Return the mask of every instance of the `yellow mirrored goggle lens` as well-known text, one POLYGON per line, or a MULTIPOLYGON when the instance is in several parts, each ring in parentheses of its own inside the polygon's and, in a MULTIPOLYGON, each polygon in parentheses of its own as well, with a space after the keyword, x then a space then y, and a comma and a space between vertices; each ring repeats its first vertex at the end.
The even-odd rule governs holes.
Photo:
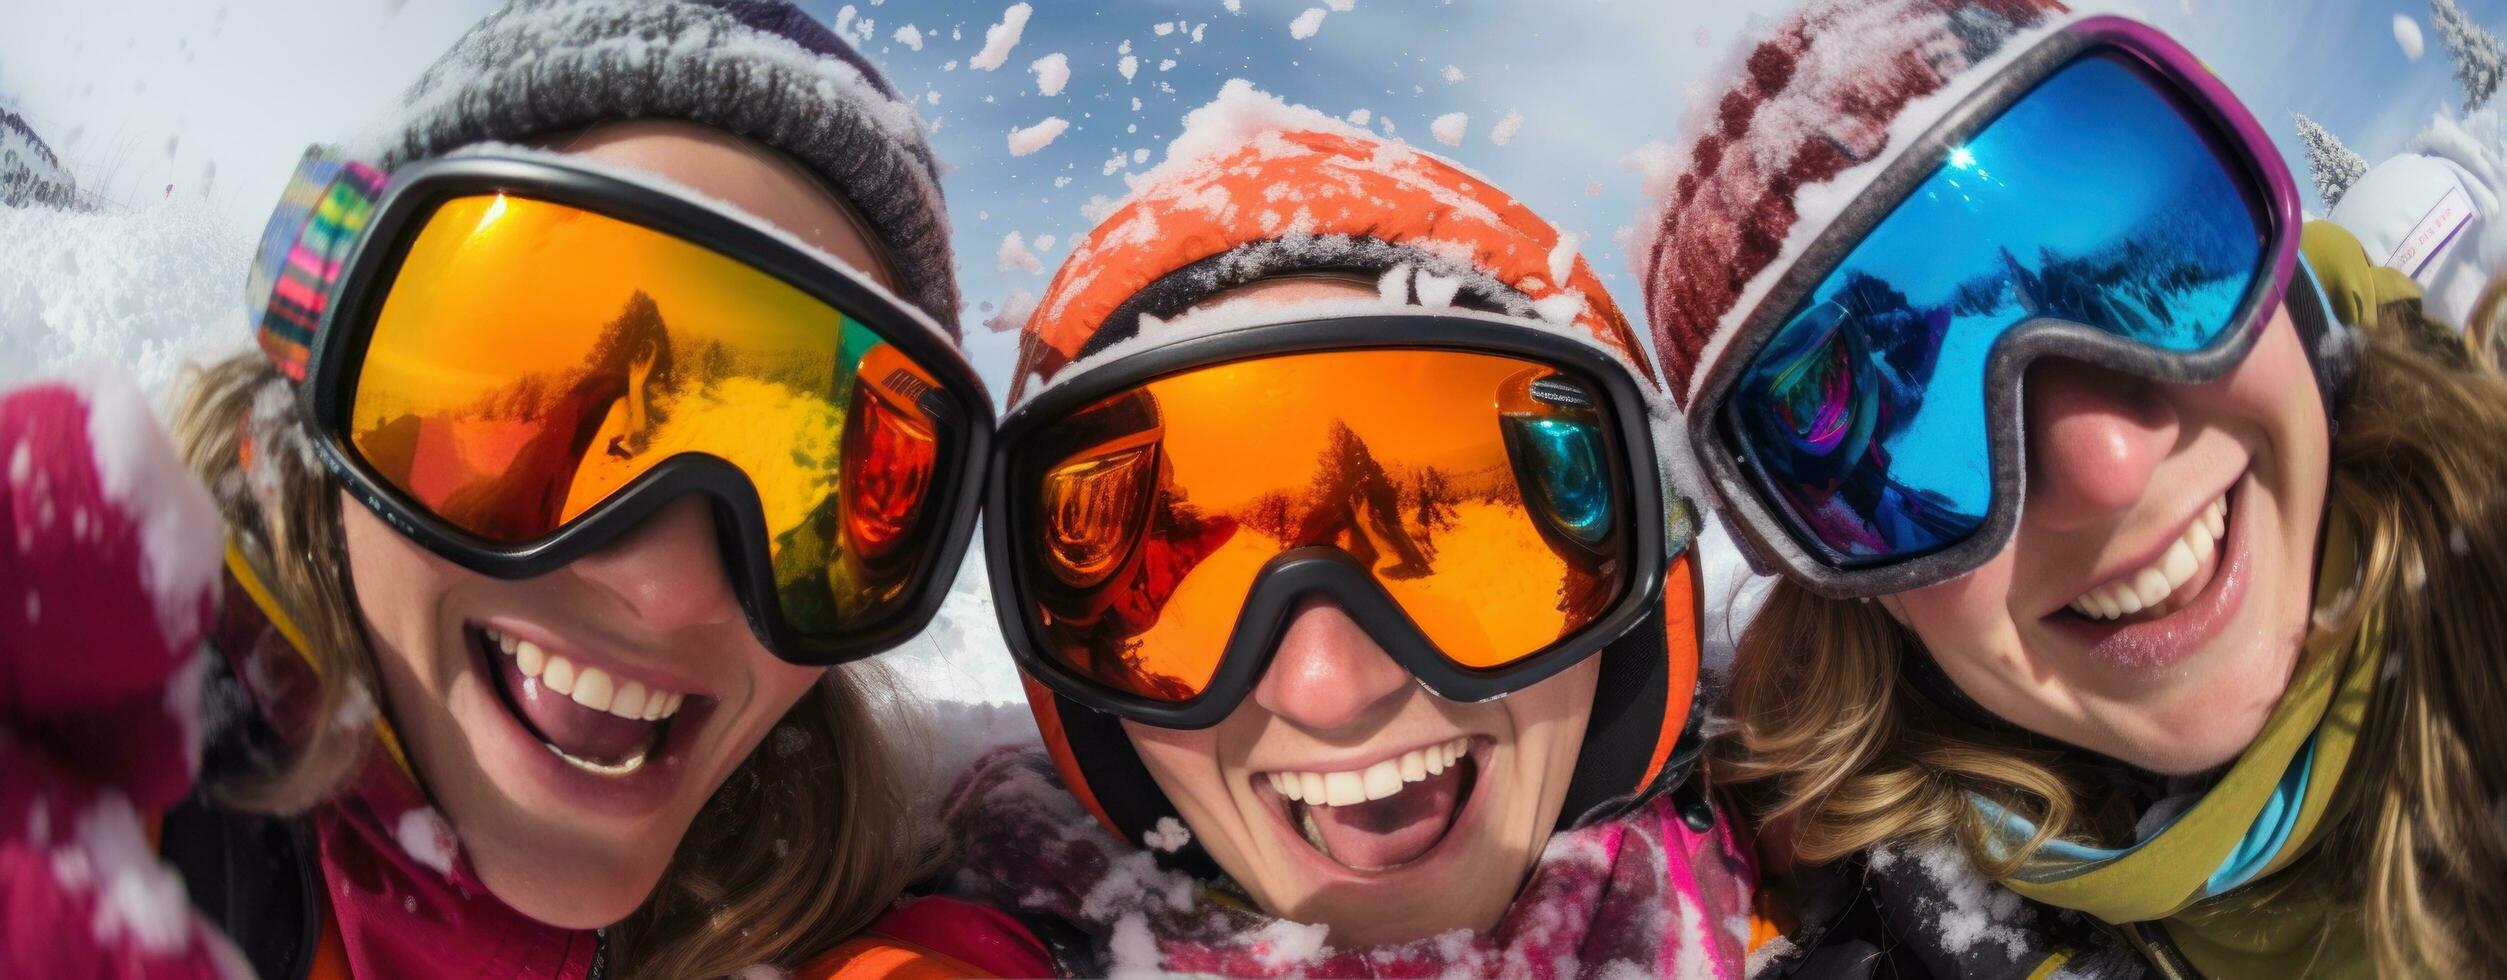
POLYGON ((1052 655, 1077 672, 1137 696, 1186 701, 1206 689, 1247 594, 1264 563, 1293 548, 1330 545, 1358 560, 1453 664, 1477 670, 1503 667, 1552 645, 1600 615, 1625 589, 1624 477, 1615 470, 1598 395, 1567 375, 1521 358, 1454 350, 1365 349, 1283 355, 1210 366, 1155 380, 1082 409, 1043 431, 1033 443, 1053 455, 1031 488, 1035 527, 1026 528, 1030 591, 1052 655))
POLYGON ((738 468, 756 489, 785 616, 803 632, 829 632, 880 612, 906 585, 901 575, 873 575, 857 552, 891 554, 920 519, 943 428, 934 417, 959 417, 930 374, 845 313, 758 269, 665 233, 566 205, 498 193, 449 199, 424 220, 392 282, 357 374, 348 429, 356 453, 387 482, 441 520, 498 546, 520 545, 549 537, 673 457, 703 453, 738 468))

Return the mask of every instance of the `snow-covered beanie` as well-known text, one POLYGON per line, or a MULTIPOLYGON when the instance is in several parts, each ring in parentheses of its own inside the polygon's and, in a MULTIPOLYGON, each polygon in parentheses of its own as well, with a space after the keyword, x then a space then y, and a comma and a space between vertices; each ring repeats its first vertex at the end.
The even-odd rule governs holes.
POLYGON ((1461 305, 1515 316, 1594 340, 1643 366, 1632 329, 1569 239, 1489 181, 1451 162, 1264 93, 1240 79, 1228 82, 1214 101, 1189 113, 1166 158, 1071 251, 1025 324, 1010 402, 1015 405, 1073 362, 1139 334, 1143 316, 1167 319, 1220 292, 1269 277, 1302 272, 1352 272, 1379 279, 1399 269, 1407 283, 1385 283, 1386 297, 1431 306, 1461 305))
POLYGON ((789 156, 852 206, 900 269, 899 293, 955 334, 960 304, 937 168, 919 117, 870 63, 825 25, 784 0, 515 0, 475 25, 412 84, 399 110, 363 139, 357 154, 387 170, 479 142, 516 142, 608 122, 655 118, 691 122, 763 143, 789 156))
POLYGON ((2379 163, 2346 189, 2327 217, 2353 235, 2371 263, 2396 270, 2419 283, 2434 315, 2460 326, 2490 278, 2490 271, 2477 258, 2485 217, 2499 208, 2494 192, 2452 160, 2430 155, 2401 154, 2379 163))
POLYGON ((1677 400, 1685 407, 1695 395, 1702 371, 1778 277, 1907 145, 2035 37, 2071 19, 2054 0, 1814 0, 1741 54, 1729 89, 1711 100, 1697 99, 1683 168, 1636 227, 1651 232, 1634 246, 1658 361, 1677 400))

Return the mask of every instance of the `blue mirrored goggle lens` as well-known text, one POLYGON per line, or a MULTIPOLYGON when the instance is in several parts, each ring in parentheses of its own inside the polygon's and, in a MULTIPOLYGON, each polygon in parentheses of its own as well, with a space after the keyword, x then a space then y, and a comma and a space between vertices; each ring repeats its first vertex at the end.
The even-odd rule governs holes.
POLYGON ((1993 501, 1984 382, 1989 357, 2000 339, 2031 320, 2059 317, 2165 351, 2196 352, 2221 339, 2264 265, 2267 229, 2252 180, 2146 68, 2116 55, 2099 53, 2060 70, 2003 112, 1973 140, 1948 150, 1939 168, 1866 235, 1744 368, 1722 411, 1727 438, 1772 505, 1817 552, 1840 565, 1867 565, 1911 558, 1952 544, 1981 527, 1993 501))

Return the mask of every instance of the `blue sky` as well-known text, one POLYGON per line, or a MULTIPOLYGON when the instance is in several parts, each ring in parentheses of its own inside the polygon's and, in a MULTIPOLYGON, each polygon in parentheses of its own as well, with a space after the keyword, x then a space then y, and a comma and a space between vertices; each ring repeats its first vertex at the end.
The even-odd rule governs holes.
MULTIPOLYGON (((1586 255, 1632 314, 1641 302, 1612 235, 1638 211, 1638 177, 1621 159, 1647 141, 1677 139, 1683 106, 1743 30, 1782 14, 1792 3, 1360 1, 1327 13, 1311 38, 1292 38, 1290 22, 1326 0, 1243 0, 1235 13, 1218 1, 1037 2, 1020 42, 997 72, 968 67, 1005 0, 854 0, 855 16, 875 23, 866 49, 935 122, 971 321, 1016 288, 1036 292, 1088 222, 1081 209, 1093 196, 1120 197, 1123 174, 1155 164, 1183 115, 1233 77, 1336 115, 1367 108, 1374 126, 1474 167, 1583 240, 1586 255), (1011 156, 1005 134, 1051 115, 1071 124, 1054 143, 1028 156, 1011 156), (1055 51, 1067 56, 1073 75, 1061 95, 1041 96, 1028 64, 1055 51), (995 253, 1012 230, 1037 254, 1042 271, 998 268, 995 253), (1462 146, 1434 143, 1428 123, 1447 111, 1470 115, 1462 146), (1513 111, 1525 119, 1509 145, 1494 145, 1489 131, 1513 111), (1128 82, 1116 70, 1125 41, 1139 65, 1128 82), (924 38, 919 51, 894 38, 910 22, 924 38)), ((0 0, 0 102, 26 114, 88 182, 131 204, 174 192, 210 198, 241 236, 253 234, 305 143, 346 134, 390 107, 399 88, 492 4, 466 0, 317 3, 306 0, 83 0, 77 3, 0 0)), ((2176 35, 2217 69, 2271 130, 2305 181, 2289 115, 2304 110, 2372 161, 2397 151, 2435 113, 2458 98, 2424 2, 2151 0, 2078 5, 2135 14, 2176 35), (2427 39, 2424 56, 2412 62, 2393 40, 2396 13, 2417 18, 2427 39)), ((1005 387, 1010 341, 971 329, 970 352, 997 392, 1005 387)), ((2507 0, 2465 0, 2463 7, 2490 29, 2507 33, 2507 0)), ((804 5, 833 23, 846 4, 811 0, 804 5)))

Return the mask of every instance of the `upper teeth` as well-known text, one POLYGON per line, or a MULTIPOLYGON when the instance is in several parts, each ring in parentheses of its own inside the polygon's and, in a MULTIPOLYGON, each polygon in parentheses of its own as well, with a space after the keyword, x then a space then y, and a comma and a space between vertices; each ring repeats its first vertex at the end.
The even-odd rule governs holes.
POLYGON ((685 693, 654 690, 633 679, 622 683, 598 667, 580 665, 563 656, 548 652, 530 640, 520 640, 493 629, 484 629, 486 636, 514 661, 518 670, 526 677, 537 679, 546 689, 566 696, 585 707, 634 720, 654 721, 674 716, 684 702, 685 693))
POLYGON ((2206 506, 2157 561, 2101 587, 2087 591, 2069 603, 2069 608, 2087 618, 2113 620, 2158 606, 2194 576, 2205 556, 2211 555, 2225 531, 2226 502, 2225 495, 2206 506))
POLYGON ((1340 806, 1386 798, 1400 792, 1407 784, 1422 781, 1456 764, 1467 752, 1469 739, 1465 735, 1437 745, 1411 750, 1359 770, 1335 772, 1274 771, 1262 774, 1282 797, 1311 805, 1340 806))

